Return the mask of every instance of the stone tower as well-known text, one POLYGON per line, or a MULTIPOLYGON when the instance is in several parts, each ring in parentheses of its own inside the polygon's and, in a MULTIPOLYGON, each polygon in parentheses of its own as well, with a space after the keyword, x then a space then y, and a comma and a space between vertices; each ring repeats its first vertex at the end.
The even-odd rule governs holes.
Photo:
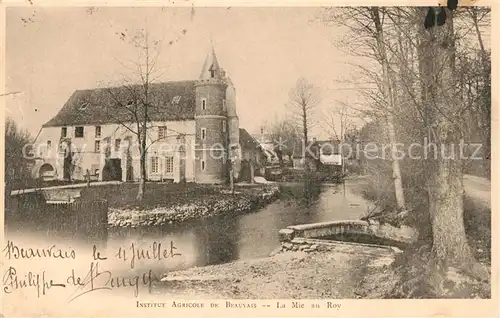
POLYGON ((199 78, 196 84, 196 94, 195 121, 196 131, 195 136, 196 144, 195 153, 196 157, 195 164, 195 178, 197 183, 224 183, 226 179, 227 166, 226 162, 227 154, 228 130, 226 104, 226 93, 227 85, 224 71, 220 68, 213 46, 211 51, 207 56, 199 78))
POLYGON ((228 75, 226 78, 227 87, 226 92, 226 106, 228 131, 229 135, 228 137, 229 141, 229 155, 233 160, 233 165, 234 175, 237 180, 241 169, 241 148, 239 140, 239 120, 236 109, 236 91, 232 82, 228 75))

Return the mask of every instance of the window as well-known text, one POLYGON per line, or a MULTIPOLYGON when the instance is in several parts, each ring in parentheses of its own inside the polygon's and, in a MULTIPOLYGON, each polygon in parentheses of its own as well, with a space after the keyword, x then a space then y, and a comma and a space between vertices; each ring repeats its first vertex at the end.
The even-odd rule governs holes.
POLYGON ((99 152, 100 150, 100 141, 98 140, 95 141, 95 146, 94 150, 95 152, 99 152))
POLYGON ((226 101, 227 100, 223 99, 223 110, 226 110, 226 101))
POLYGON ((115 152, 116 152, 120 151, 121 141, 121 139, 115 139, 115 152))
POLYGON ((158 157, 152 157, 151 160, 151 172, 154 173, 158 173, 159 171, 159 162, 158 157))
POLYGON ((101 136, 101 126, 95 126, 95 136, 96 138, 100 138, 101 136))
POLYGON ((172 104, 178 104, 180 102, 181 96, 177 95, 178 96, 174 96, 172 100, 172 104))
POLYGON ((226 130, 226 120, 223 120, 222 123, 222 130, 225 134, 226 130))
POLYGON ((161 140, 166 138, 167 136, 167 127, 165 126, 159 126, 158 129, 158 140, 161 140))
POLYGON ((174 157, 170 156, 166 156, 168 157, 165 157, 165 173, 169 174, 172 173, 173 173, 173 169, 174 157))
POLYGON ((204 97, 202 100, 202 110, 206 110, 206 100, 204 97))
POLYGON ((201 160, 201 171, 205 171, 205 161, 203 160, 201 160))
POLYGON ((76 126, 78 127, 75 127, 75 138, 83 138, 84 134, 84 127, 80 126, 76 126))
POLYGON ((201 128, 201 139, 204 140, 206 139, 206 128, 201 128))
POLYGON ((67 127, 62 127, 61 130, 61 137, 63 138, 67 137, 67 127))
POLYGON ((51 142, 49 139, 47 142, 47 149, 51 149, 51 142))

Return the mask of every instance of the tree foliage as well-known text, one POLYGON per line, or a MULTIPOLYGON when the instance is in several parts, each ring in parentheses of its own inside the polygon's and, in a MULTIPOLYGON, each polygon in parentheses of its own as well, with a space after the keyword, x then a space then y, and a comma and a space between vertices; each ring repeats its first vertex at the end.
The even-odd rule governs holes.
POLYGON ((23 186, 33 179, 31 171, 35 160, 30 159, 30 149, 29 145, 33 143, 33 139, 27 130, 20 128, 12 118, 7 117, 5 123, 5 185, 7 191, 13 188, 18 188, 23 186))

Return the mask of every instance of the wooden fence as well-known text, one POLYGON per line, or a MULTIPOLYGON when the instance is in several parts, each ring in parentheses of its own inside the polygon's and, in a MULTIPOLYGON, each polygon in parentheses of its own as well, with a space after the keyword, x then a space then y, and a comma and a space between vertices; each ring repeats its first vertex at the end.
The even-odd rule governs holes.
POLYGON ((55 203, 51 204, 47 203, 40 197, 33 195, 28 197, 24 196, 20 196, 9 200, 5 208, 5 216, 6 226, 15 228, 23 231, 30 230, 34 230, 38 232, 43 232, 49 236, 69 237, 68 236, 81 238, 90 241, 95 240, 96 242, 107 238, 108 208, 108 204, 106 200, 94 201, 77 201, 70 203, 55 203))

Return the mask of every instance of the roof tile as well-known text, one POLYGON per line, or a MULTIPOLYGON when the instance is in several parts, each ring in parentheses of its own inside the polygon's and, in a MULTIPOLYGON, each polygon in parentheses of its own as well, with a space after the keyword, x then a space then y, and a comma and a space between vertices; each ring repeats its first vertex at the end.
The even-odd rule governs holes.
MULTIPOLYGON (((92 125, 131 122, 135 122, 131 112, 124 106, 130 103, 135 99, 144 98, 143 89, 141 85, 136 85, 132 86, 124 86, 83 90, 78 90, 74 92, 61 109, 56 116, 43 125, 44 127, 57 126, 92 125)), ((152 106, 148 114, 149 120, 154 121, 193 120, 195 115, 195 85, 196 81, 178 81, 172 82, 150 84, 148 91, 148 98, 152 106)))

